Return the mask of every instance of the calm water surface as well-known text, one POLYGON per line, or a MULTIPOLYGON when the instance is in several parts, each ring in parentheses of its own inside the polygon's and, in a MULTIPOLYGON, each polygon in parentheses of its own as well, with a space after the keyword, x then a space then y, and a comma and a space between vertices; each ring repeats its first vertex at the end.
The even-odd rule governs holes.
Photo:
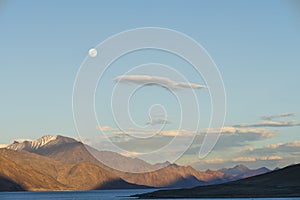
MULTIPOLYGON (((58 199, 67 200, 86 200, 84 199, 91 200, 107 200, 105 199, 114 200, 131 200, 136 198, 131 198, 128 196, 135 194, 149 192, 153 191, 155 190, 151 190, 147 189, 148 190, 111 190, 89 191, 73 191, 65 192, 67 191, 61 192, 8 192, 0 193, 0 200, 27 200, 31 199, 52 200, 58 199)), ((275 200, 291 200, 300 199, 300 198, 276 198, 278 199, 274 199, 275 200)), ((267 198, 258 198, 255 200, 273 200, 273 199, 273 198, 265 199, 267 198)), ((234 199, 237 200, 246 200, 244 199, 234 199)), ((220 200, 225 200, 223 199, 219 199, 220 200)), ((218 199, 214 199, 214 200, 218 200, 218 199)), ((188 199, 191 200, 193 199, 188 199)))

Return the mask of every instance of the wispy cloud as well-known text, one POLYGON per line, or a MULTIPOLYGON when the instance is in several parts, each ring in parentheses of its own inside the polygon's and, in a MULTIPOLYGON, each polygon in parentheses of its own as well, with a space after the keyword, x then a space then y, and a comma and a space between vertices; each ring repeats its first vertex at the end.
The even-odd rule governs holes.
POLYGON ((279 114, 275 115, 265 116, 261 117, 264 121, 256 123, 247 123, 234 125, 234 127, 285 127, 300 126, 300 123, 294 120, 275 121, 273 119, 281 118, 286 117, 290 117, 295 116, 295 113, 282 113, 284 114, 279 114))
POLYGON ((236 158, 233 158, 232 161, 235 162, 255 162, 256 160, 256 158, 252 157, 240 157, 236 158))
POLYGON ((300 141, 296 141, 298 140, 286 143, 282 143, 268 144, 263 147, 257 148, 249 148, 242 151, 241 150, 241 154, 246 155, 253 156, 266 155, 270 155, 274 156, 275 155, 282 154, 288 156, 290 156, 297 152, 299 152, 300 148, 300 141))
POLYGON ((173 90, 192 89, 203 89, 207 88, 207 86, 193 83, 187 82, 178 82, 166 77, 157 76, 143 75, 121 75, 123 76, 118 76, 114 79, 116 82, 125 83, 130 83, 140 85, 156 85, 165 88, 173 90))
POLYGON ((209 168, 210 169, 218 169, 226 167, 230 167, 234 166, 238 164, 242 164, 246 165, 250 168, 256 168, 264 166, 264 167, 273 168, 280 166, 285 166, 289 163, 296 159, 290 158, 286 158, 278 155, 262 156, 258 155, 254 156, 250 156, 239 154, 235 154, 234 158, 227 157, 223 158, 215 157, 217 158, 206 159, 201 161, 191 162, 189 164, 196 168, 205 170, 205 169, 209 168))
POLYGON ((146 122, 146 125, 151 125, 152 126, 162 124, 171 124, 172 122, 166 119, 163 119, 159 118, 157 119, 153 119, 150 121, 146 122))
POLYGON ((275 156, 271 156, 255 157, 243 157, 233 158, 232 161, 235 162, 248 162, 263 161, 274 161, 281 160, 282 158, 281 156, 273 155, 275 156))
MULTIPOLYGON (((121 129, 113 127, 107 126, 97 126, 96 129, 104 131, 108 131, 109 133, 108 135, 104 136, 96 136, 98 137, 94 139, 101 139, 104 137, 109 137, 112 139, 115 137, 120 138, 118 137, 123 137, 124 141, 128 141, 127 140, 124 136, 129 135, 133 135, 138 136, 136 135, 145 136, 149 136, 149 135, 153 136, 155 135, 160 137, 164 136, 169 137, 180 136, 182 137, 194 135, 197 135, 204 134, 199 132, 190 130, 182 129, 173 129, 163 130, 152 128, 129 128, 121 129)), ((152 125, 165 122, 166 120, 166 123, 172 123, 172 122, 166 119, 160 119, 163 121, 152 121, 152 125)), ((148 125, 151 122, 147 122, 148 125)))
POLYGON ((267 156, 248 156, 236 155, 236 157, 234 158, 223 158, 215 157, 217 158, 206 159, 200 162, 198 161, 189 164, 197 168, 201 168, 205 169, 209 168, 210 169, 218 169, 226 167, 231 167, 242 163, 248 166, 255 166, 256 169, 259 166, 278 166, 277 164, 285 158, 282 157, 277 155, 267 156))
POLYGON ((132 135, 151 135, 155 134, 157 136, 164 136, 168 137, 181 136, 183 137, 188 136, 199 134, 198 132, 187 130, 182 129, 180 130, 167 130, 143 129, 125 129, 127 130, 119 131, 115 131, 111 132, 112 136, 113 137, 119 135, 125 135, 123 134, 132 135))
POLYGON ((260 160, 266 161, 273 160, 280 160, 283 158, 280 156, 267 156, 263 157, 260 157, 260 160))
POLYGON ((186 130, 183 129, 179 130, 164 130, 159 133, 163 136, 189 136, 199 134, 198 132, 194 131, 186 130))
POLYGON ((295 121, 296 120, 289 120, 287 121, 265 121, 257 123, 249 124, 242 124, 234 125, 234 127, 287 127, 296 126, 300 126, 300 123, 295 121))
POLYGON ((210 159, 204 160, 205 163, 210 164, 220 164, 225 162, 225 160, 221 158, 214 158, 210 159))
MULTIPOLYGON (((275 144, 268 144, 264 147, 268 148, 275 149, 279 147, 279 146, 283 144, 281 143, 277 143, 275 144)), ((255 149, 253 148, 250 150, 252 151, 255 149)))
POLYGON ((242 134, 250 136, 256 136, 253 138, 258 138, 256 137, 263 138, 270 138, 274 136, 276 132, 275 132, 272 130, 260 128, 239 128, 232 126, 226 126, 222 128, 210 128, 206 129, 208 133, 220 132, 223 134, 242 134))
POLYGON ((114 131, 119 129, 108 126, 96 126, 96 129, 103 131, 114 131))
MULTIPOLYGON (((299 147, 300 148, 300 141, 295 141, 287 143, 286 144, 285 146, 290 147, 299 147)), ((300 150, 300 149, 299 149, 299 150, 300 150)))
POLYGON ((295 116, 295 113, 284 113, 280 114, 267 116, 262 116, 261 118, 264 120, 271 120, 276 118, 289 117, 295 116))

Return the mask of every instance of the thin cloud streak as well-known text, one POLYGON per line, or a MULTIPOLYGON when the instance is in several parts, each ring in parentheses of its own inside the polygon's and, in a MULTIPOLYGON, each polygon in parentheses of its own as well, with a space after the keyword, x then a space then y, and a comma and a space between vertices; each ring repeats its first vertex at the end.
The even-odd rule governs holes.
POLYGON ((262 116, 261 119, 266 120, 271 120, 277 118, 287 117, 291 117, 295 116, 295 113, 285 113, 281 114, 267 116, 262 116))
POLYGON ((151 125, 151 126, 163 124, 163 125, 167 124, 171 124, 172 122, 166 119, 154 119, 148 122, 146 122, 146 125, 151 125))
POLYGON ((119 129, 108 126, 96 126, 97 131, 98 130, 105 131, 114 131, 119 129))
POLYGON ((251 157, 239 157, 237 158, 233 158, 232 161, 235 162, 254 162, 258 159, 251 157))
POLYGON ((140 85, 155 85, 168 89, 173 90, 192 89, 207 89, 207 86, 193 83, 185 82, 178 82, 173 80, 166 77, 155 76, 143 75, 124 75, 120 76, 117 76, 114 80, 114 81, 122 83, 128 83, 140 85))
POLYGON ((226 126, 222 128, 208 128, 205 130, 209 133, 213 133, 220 132, 223 134, 247 134, 260 135, 264 138, 269 138, 274 136, 275 134, 276 133, 272 130, 260 128, 239 128, 232 126, 226 126))
POLYGON ((249 162, 264 161, 276 161, 284 159, 280 156, 275 155, 273 156, 266 156, 255 158, 257 157, 240 157, 232 159, 233 162, 249 162))
POLYGON ((290 120, 286 121, 265 121, 257 123, 249 124, 242 124, 234 125, 234 127, 285 127, 300 126, 300 123, 295 121, 296 120, 290 120))
POLYGON ((210 164, 220 164, 225 162, 225 160, 221 158, 214 158, 210 159, 204 160, 205 163, 210 164))
POLYGON ((274 155, 276 156, 270 156, 262 157, 259 159, 265 161, 270 160, 279 160, 284 159, 280 156, 278 156, 274 155))

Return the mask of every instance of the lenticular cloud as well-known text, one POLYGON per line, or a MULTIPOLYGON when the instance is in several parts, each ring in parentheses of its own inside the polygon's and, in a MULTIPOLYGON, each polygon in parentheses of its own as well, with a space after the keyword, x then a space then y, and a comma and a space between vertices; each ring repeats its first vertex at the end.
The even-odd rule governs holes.
POLYGON ((118 76, 114 79, 116 82, 125 83, 130 83, 140 85, 155 85, 166 88, 172 90, 192 89, 206 89, 207 87, 208 86, 193 83, 187 82, 178 82, 166 77, 155 76, 143 75, 121 75, 123 76, 118 76))

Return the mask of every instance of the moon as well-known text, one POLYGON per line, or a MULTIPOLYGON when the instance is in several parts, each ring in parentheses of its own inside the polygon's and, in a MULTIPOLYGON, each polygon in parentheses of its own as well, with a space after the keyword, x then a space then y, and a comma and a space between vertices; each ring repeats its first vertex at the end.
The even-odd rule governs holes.
POLYGON ((92 57, 96 57, 97 55, 97 50, 95 48, 91 48, 88 53, 89 53, 89 56, 92 57))

